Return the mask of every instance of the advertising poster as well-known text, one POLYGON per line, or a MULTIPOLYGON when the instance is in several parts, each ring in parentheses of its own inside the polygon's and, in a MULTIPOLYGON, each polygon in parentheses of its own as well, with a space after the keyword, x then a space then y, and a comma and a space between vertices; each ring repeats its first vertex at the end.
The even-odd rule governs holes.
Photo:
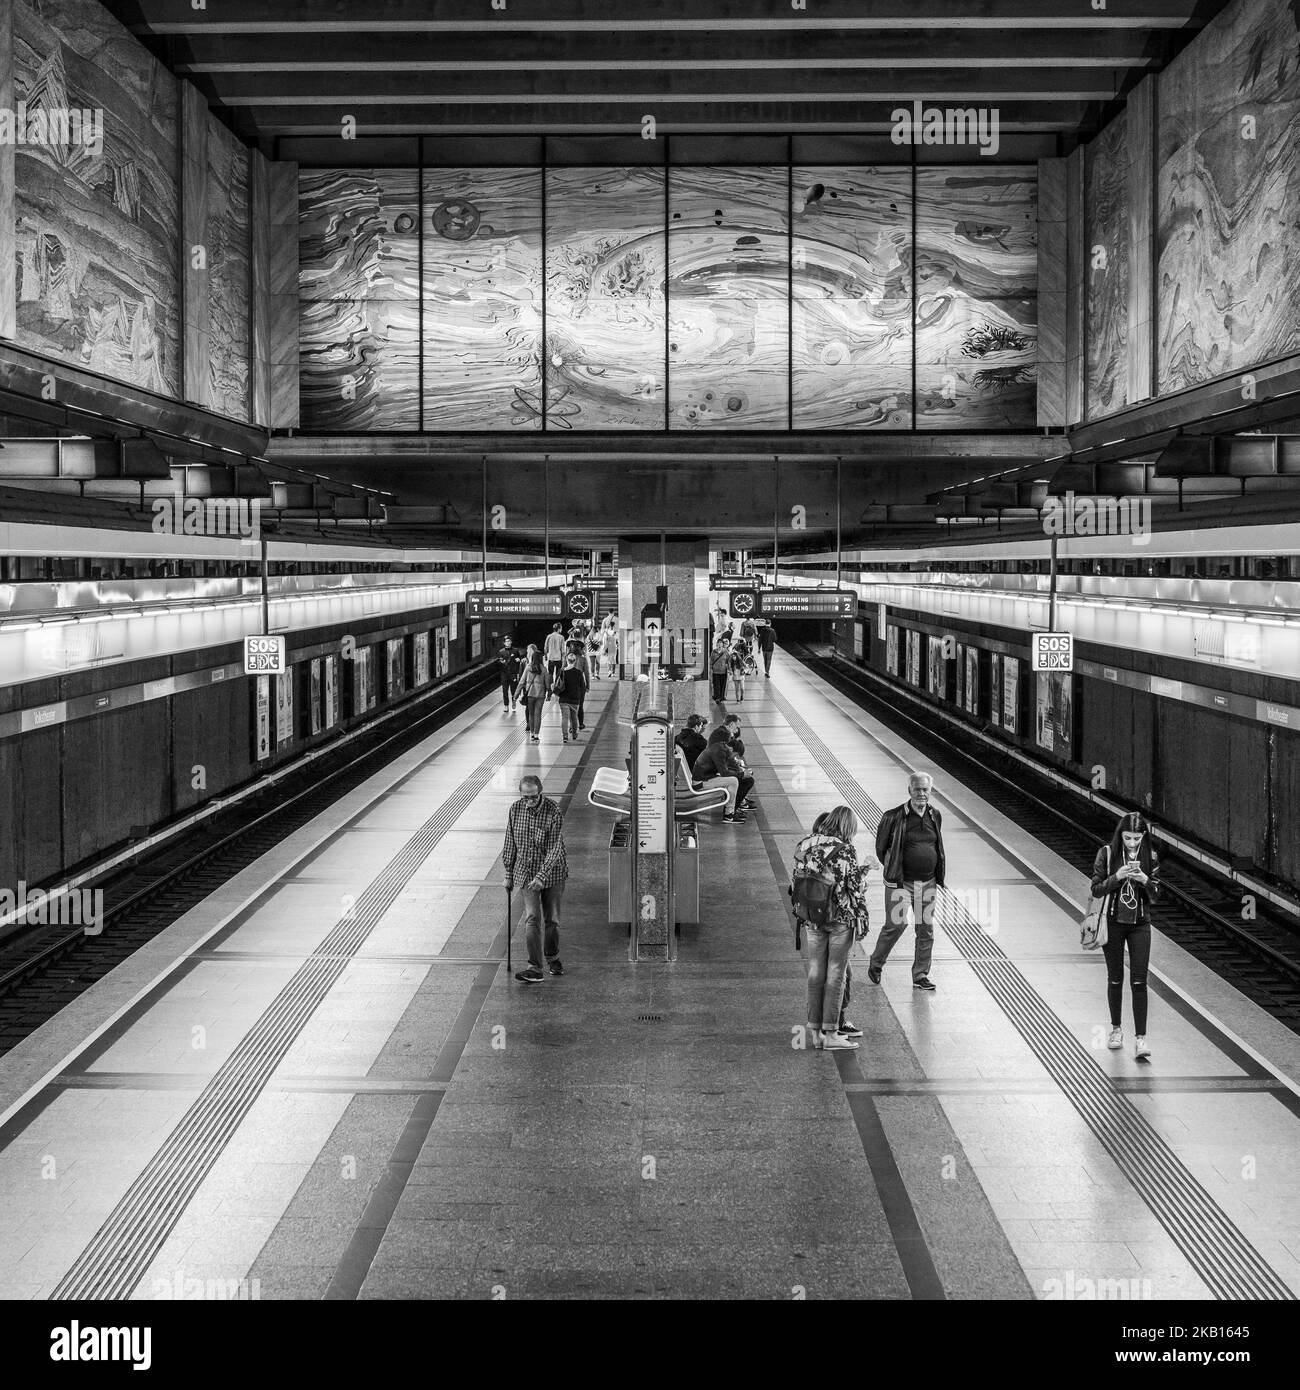
POLYGON ((948 699, 947 662, 943 654, 943 642, 940 638, 932 636, 927 639, 928 670, 927 675, 927 689, 931 695, 944 700, 948 699))
POLYGON ((974 716, 979 716, 979 653, 977 648, 966 646, 964 650, 965 680, 964 707, 968 713, 974 716))
POLYGON ((322 659, 324 722, 325 729, 334 727, 337 719, 338 694, 337 689, 337 657, 330 655, 322 659))
POLYGON ((310 662, 310 734, 315 735, 321 732, 322 726, 322 660, 318 657, 310 662))
POLYGON ((448 608, 449 618, 449 641, 455 641, 459 634, 459 605, 453 604, 448 608))
POLYGON ((471 646, 471 659, 476 660, 480 659, 482 655, 482 623, 471 624, 470 634, 471 646))
POLYGON ((899 675, 898 664, 898 630, 896 626, 891 625, 887 627, 886 644, 886 665, 888 673, 895 676, 899 675))
POLYGON ((1035 731, 1036 742, 1040 747, 1061 757, 1068 758, 1072 756, 1073 737, 1072 720, 1073 677, 1066 673, 1039 673, 1037 677, 1035 731))
POLYGON ((379 669, 378 664, 378 649, 377 644, 366 649, 365 675, 366 709, 370 710, 376 707, 378 700, 379 669))
POLYGON ((864 626, 862 622, 855 622, 853 625, 853 650, 855 658, 860 661, 863 659, 864 649, 864 634, 863 630, 864 626))
POLYGON ((430 676, 430 635, 427 630, 415 634, 414 643, 414 685, 418 687, 428 683, 430 676))
POLYGON ((1001 720, 1002 707, 1001 694, 1003 673, 1002 668, 1002 657, 1000 653, 993 652, 991 656, 990 699, 990 720, 996 726, 1001 727, 1001 720))
POLYGON ((256 761, 263 761, 271 755, 270 728, 270 676, 256 676, 255 681, 254 708, 254 756, 256 761))
POLYGON ((919 687, 922 682, 922 653, 921 648, 922 634, 917 630, 907 630, 907 645, 908 649, 907 658, 907 679, 913 685, 919 687))
POLYGON ((361 715, 371 708, 370 694, 373 688, 371 677, 371 665, 372 649, 368 647, 358 647, 352 659, 353 695, 353 715, 361 715))
POLYGON ((292 741, 293 735, 293 670, 291 666, 284 676, 275 677, 276 721, 276 743, 278 747, 292 741))
POLYGON ((386 684, 386 694, 389 701, 404 693, 405 679, 404 638, 387 639, 386 646, 387 665, 386 684))
POLYGON ((1006 655, 1003 660, 1003 713, 1002 726, 1005 731, 1013 734, 1018 733, 1019 660, 1006 655))
POLYGON ((966 662, 965 657, 966 649, 963 644, 958 644, 956 648, 955 681, 954 700, 959 709, 965 710, 966 706, 965 691, 966 669, 966 662))
POLYGON ((448 628, 444 626, 435 629, 435 638, 436 642, 435 651, 435 678, 442 678, 448 674, 449 664, 449 641, 448 628))

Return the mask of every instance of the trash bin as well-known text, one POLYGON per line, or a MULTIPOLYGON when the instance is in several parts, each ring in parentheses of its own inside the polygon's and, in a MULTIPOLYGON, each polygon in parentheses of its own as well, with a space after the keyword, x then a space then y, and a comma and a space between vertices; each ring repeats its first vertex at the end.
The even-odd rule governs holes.
POLYGON ((610 924, 625 923, 630 926, 632 919, 632 890, 631 823, 629 819, 620 819, 613 824, 609 845, 608 919, 610 924))
POLYGON ((674 901, 674 915, 676 923, 698 924, 700 919, 699 904, 699 849, 697 821, 693 819, 676 820, 676 835, 673 871, 674 901))

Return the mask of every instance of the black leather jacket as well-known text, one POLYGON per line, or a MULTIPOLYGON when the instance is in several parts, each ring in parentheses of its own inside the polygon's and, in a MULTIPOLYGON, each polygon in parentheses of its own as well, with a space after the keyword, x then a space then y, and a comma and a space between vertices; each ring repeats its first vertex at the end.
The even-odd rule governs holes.
MULTIPOLYGON (((900 884, 903 880, 902 865, 904 832, 910 801, 900 806, 884 811, 878 828, 876 839, 876 855, 881 861, 884 880, 888 884, 900 884)), ((935 878, 938 885, 944 887, 946 874, 946 861, 941 828, 942 818, 938 809, 931 805, 926 808, 935 828, 937 860, 935 878)))

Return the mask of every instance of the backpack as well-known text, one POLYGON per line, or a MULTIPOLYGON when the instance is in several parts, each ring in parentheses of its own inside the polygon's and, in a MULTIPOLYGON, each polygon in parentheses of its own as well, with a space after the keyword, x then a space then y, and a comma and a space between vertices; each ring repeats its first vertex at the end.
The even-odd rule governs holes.
POLYGON ((830 868, 813 866, 807 859, 796 863, 791 890, 793 909, 796 921, 823 928, 831 918, 836 878, 830 868))

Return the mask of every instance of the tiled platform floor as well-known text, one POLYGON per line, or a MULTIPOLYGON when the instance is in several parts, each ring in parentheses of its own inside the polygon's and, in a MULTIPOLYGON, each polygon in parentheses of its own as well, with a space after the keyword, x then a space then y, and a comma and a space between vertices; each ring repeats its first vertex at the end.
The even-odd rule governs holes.
MULTIPOLYGON (((938 784, 951 870, 979 925, 938 931, 932 996, 911 990, 909 935, 874 988, 859 954, 851 1013, 866 1033, 858 1054, 816 1054, 798 1048, 803 976, 788 930, 783 872, 802 829, 850 789, 865 814, 902 801, 912 751, 783 654, 739 706, 762 806, 746 826, 702 825, 702 925, 683 927, 677 963, 630 965, 625 929, 606 923, 607 815, 585 801, 595 767, 623 765, 631 687, 599 682, 588 700, 588 734, 565 748, 554 709, 536 748, 490 696, 240 875, 0 1064, 0 1297, 253 1295, 261 1298, 644 1297, 1047 1298, 1087 1280, 1123 1281, 1125 1296, 1213 1298, 1228 1278, 1273 1276, 1275 1292, 1300 1291, 1297 1040, 1166 940, 1156 941, 1150 1065, 1105 1050, 1102 962, 1079 953, 1071 911, 1085 878, 962 788, 938 784), (571 871, 564 907, 564 977, 526 988, 507 976, 499 848, 505 810, 526 767, 564 804, 571 871), (1215 1242, 1188 1238, 1076 1093, 1084 1081, 1061 1082, 1029 1017, 998 1004, 999 980, 1044 1003, 1060 1033, 1053 1047, 1199 1192, 1234 1269, 1215 1269, 1215 1242)), ((677 698, 707 701, 707 687, 688 686, 677 698)))

